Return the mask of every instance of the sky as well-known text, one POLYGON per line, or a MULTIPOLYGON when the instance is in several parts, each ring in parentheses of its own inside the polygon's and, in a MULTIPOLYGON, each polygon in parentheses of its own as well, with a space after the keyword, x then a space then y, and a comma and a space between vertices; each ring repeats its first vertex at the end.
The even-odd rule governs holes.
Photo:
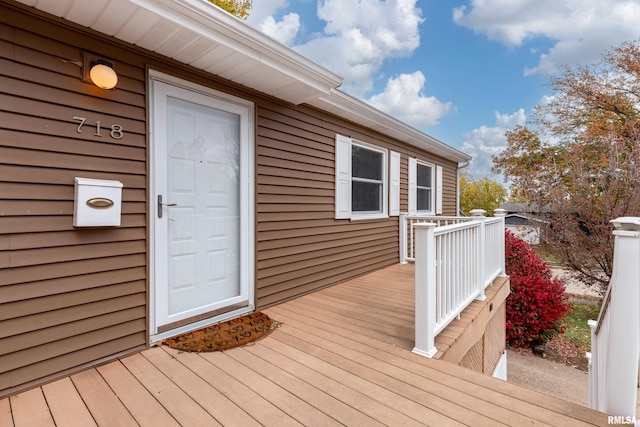
POLYGON ((597 63, 605 52, 623 42, 640 39, 640 0, 295 0, 254 0, 247 23, 326 68, 343 77, 342 90, 439 140, 472 156, 473 160, 467 170, 476 180, 485 177, 504 183, 503 177, 492 174, 492 156, 506 147, 505 132, 517 125, 525 125, 531 117, 532 109, 552 94, 548 82, 564 66, 572 67, 597 63))

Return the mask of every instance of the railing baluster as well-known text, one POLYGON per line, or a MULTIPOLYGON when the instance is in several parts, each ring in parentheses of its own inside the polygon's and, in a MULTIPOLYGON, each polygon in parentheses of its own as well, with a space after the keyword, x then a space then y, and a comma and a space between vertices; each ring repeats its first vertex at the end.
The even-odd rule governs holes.
POLYGON ((410 225, 410 256, 415 259, 414 236, 415 234, 414 227, 414 222, 415 221, 411 220, 410 225))
POLYGON ((443 276, 442 255, 442 247, 443 241, 441 237, 435 238, 436 248, 436 282, 434 285, 436 289, 436 324, 439 323, 442 317, 443 307, 443 295, 442 288, 443 276))
POLYGON ((458 276, 458 251, 459 239, 460 233, 454 233, 451 237, 451 243, 452 241, 451 250, 452 255, 451 260, 452 267, 451 270, 452 275, 451 279, 451 306, 450 310, 454 310, 454 308, 458 305, 459 301, 459 292, 458 285, 459 287, 458 276))
POLYGON ((444 250, 442 256, 443 269, 444 273, 442 286, 443 290, 443 313, 442 317, 445 317, 449 310, 449 291, 448 287, 449 277, 449 247, 448 235, 441 236, 444 243, 444 250))
POLYGON ((448 242, 447 263, 448 270, 447 293, 448 298, 447 301, 447 305, 446 314, 450 313, 453 307, 454 299, 454 290, 453 286, 454 280, 454 270, 453 265, 454 244, 455 234, 449 234, 447 237, 448 242))

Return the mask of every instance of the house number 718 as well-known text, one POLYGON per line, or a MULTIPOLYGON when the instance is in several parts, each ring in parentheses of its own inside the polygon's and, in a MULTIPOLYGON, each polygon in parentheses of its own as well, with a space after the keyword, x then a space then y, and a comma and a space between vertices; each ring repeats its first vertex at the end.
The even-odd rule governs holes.
MULTIPOLYGON (((112 124, 109 129, 110 129, 109 135, 110 133, 111 138, 116 139, 122 139, 124 135, 124 132, 121 125, 117 124, 112 124)), ((82 133, 82 129, 87 119, 83 117, 73 116, 73 120, 78 121, 79 123, 77 130, 78 133, 82 133)), ((94 136, 102 137, 102 129, 100 121, 95 121, 95 126, 96 130, 94 136)))

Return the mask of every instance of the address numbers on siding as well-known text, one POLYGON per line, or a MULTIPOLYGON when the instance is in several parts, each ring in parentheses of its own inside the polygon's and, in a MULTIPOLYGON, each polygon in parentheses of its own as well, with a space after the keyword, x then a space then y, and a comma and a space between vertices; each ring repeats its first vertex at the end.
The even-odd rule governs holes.
MULTIPOLYGON (((95 125, 95 131, 94 136, 101 137, 103 136, 103 132, 107 133, 112 138, 118 140, 124 138, 124 130, 120 124, 112 124, 110 127, 102 128, 100 120, 93 122, 95 125)), ((82 133, 82 128, 85 124, 86 118, 83 117, 73 116, 73 120, 79 122, 77 129, 77 133, 82 133)))

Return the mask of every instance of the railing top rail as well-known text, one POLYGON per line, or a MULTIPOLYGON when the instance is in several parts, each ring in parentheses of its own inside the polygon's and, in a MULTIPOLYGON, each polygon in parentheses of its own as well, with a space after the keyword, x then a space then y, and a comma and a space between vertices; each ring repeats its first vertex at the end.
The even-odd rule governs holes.
POLYGON ((411 215, 405 214, 407 220, 413 220, 435 221, 439 222, 448 221, 467 222, 476 221, 480 219, 484 219, 486 223, 497 223, 502 221, 504 217, 471 217, 449 216, 443 216, 421 215, 411 215))
POLYGON ((451 220, 464 221, 470 221, 476 219, 472 217, 451 216, 429 215, 418 215, 416 214, 412 215, 404 213, 407 219, 429 219, 441 221, 451 220))
POLYGON ((503 217, 487 217, 485 221, 485 223, 489 224, 494 223, 502 222, 503 221, 503 217))
POLYGON ((597 335, 599 332, 603 322, 602 321, 608 310, 610 304, 611 298, 611 291, 612 287, 610 283, 605 294, 599 314, 597 320, 597 324, 596 328, 594 332, 597 335))
POLYGON ((480 221, 468 221, 455 224, 451 224, 443 226, 436 227, 434 233, 435 236, 446 234, 465 229, 473 228, 479 226, 480 221))
POLYGON ((414 231, 415 229, 432 228, 438 228, 436 223, 435 223, 431 221, 424 221, 420 222, 417 222, 413 224, 414 231))

